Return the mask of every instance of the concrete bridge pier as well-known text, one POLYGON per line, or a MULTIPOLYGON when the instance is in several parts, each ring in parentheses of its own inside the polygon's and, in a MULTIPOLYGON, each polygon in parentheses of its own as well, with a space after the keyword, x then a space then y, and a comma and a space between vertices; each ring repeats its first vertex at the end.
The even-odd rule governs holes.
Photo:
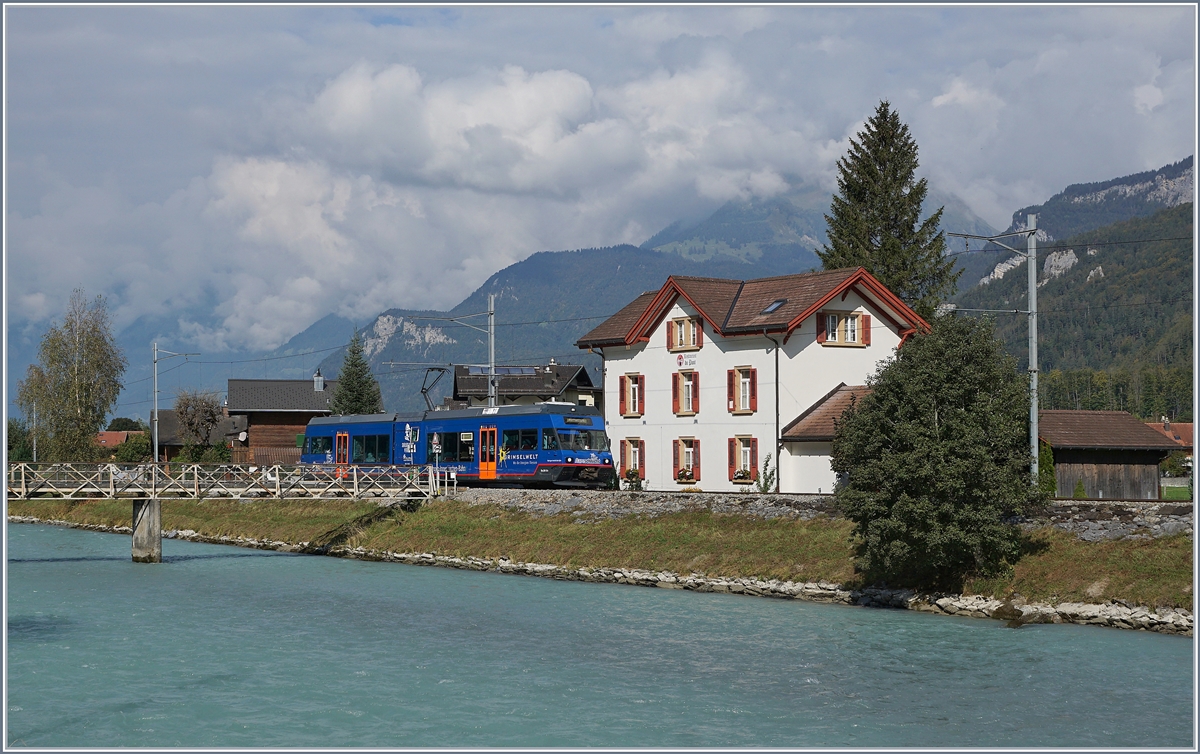
POLYGON ((162 563, 161 524, 161 504, 159 498, 139 499, 133 501, 132 561, 142 563, 162 563))

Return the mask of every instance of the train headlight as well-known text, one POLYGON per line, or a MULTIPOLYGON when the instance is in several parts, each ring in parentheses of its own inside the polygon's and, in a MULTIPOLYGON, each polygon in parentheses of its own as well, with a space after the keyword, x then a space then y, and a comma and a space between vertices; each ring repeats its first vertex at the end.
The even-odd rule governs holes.
POLYGON ((573 463, 573 458, 571 457, 566 457, 565 462, 568 463, 573 463))

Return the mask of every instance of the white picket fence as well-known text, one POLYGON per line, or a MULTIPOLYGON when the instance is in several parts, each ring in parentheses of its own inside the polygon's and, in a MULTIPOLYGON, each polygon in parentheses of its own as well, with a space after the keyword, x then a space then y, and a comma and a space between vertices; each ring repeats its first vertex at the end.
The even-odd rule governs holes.
POLYGON ((428 466, 277 465, 203 464, 137 464, 17 463, 7 466, 7 494, 10 499, 51 499, 144 498, 173 499, 228 498, 318 499, 325 498, 429 498, 453 493, 458 488, 455 472, 428 466))

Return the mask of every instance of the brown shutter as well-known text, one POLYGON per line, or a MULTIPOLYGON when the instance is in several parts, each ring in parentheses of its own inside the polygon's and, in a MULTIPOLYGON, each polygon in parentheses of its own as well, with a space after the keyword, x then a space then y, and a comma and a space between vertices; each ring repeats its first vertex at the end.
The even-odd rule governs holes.
POLYGON ((860 325, 860 336, 861 342, 865 345, 871 345, 871 317, 868 313, 861 316, 860 325))
POLYGON ((750 408, 751 411, 757 411, 757 369, 750 369, 750 408))
POLYGON ((825 314, 819 312, 816 316, 816 341, 819 343, 825 343, 827 338, 826 327, 826 318, 825 314))
POLYGON ((623 416, 628 413, 627 408, 627 395, 628 391, 627 386, 627 377, 623 375, 619 377, 619 414, 623 416))
POLYGON ((622 480, 624 478, 627 466, 627 456, 628 440, 620 440, 620 458, 619 462, 620 466, 619 471, 619 476, 622 480))
POLYGON ((645 471, 647 463, 645 445, 645 440, 638 440, 639 448, 639 479, 645 479, 645 471))
POLYGON ((680 381, 681 375, 677 372, 671 374, 672 411, 677 415, 680 411, 680 381))
POLYGON ((638 414, 645 414, 645 375, 638 375, 637 378, 639 387, 638 396, 638 403, 637 410, 638 414))
POLYGON ((736 410, 735 395, 735 370, 727 370, 727 391, 728 409, 731 413, 736 410))
POLYGON ((680 467, 680 447, 681 441, 677 440, 672 440, 672 454, 673 464, 672 479, 674 480, 678 478, 680 467))
POLYGON ((671 320, 667 320, 666 325, 666 330, 667 346, 668 350, 674 348, 674 322, 671 320))
POLYGON ((703 346, 703 320, 699 319, 695 321, 696 344, 697 349, 703 346))
POLYGON ((700 394, 699 387, 699 374, 697 370, 692 373, 692 408, 693 412, 698 414, 700 410, 700 405, 699 398, 700 394))
POLYGON ((728 473, 730 482, 734 479, 734 475, 736 468, 736 446, 737 442, 736 438, 730 438, 728 441, 728 473))
POLYGON ((750 469, 751 479, 757 481, 758 477, 758 440, 755 438, 751 438, 750 443, 751 456, 750 461, 751 467, 750 469))
POLYGON ((697 439, 693 441, 693 477, 694 481, 699 482, 701 478, 700 447, 700 440, 697 439))

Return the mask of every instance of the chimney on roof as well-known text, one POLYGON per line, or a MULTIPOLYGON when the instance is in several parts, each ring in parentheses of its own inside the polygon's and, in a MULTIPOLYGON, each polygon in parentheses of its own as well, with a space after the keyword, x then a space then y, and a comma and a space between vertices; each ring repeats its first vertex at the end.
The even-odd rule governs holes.
POLYGON ((324 379, 319 369, 319 367, 313 376, 314 390, 316 392, 323 392, 325 388, 324 379))

